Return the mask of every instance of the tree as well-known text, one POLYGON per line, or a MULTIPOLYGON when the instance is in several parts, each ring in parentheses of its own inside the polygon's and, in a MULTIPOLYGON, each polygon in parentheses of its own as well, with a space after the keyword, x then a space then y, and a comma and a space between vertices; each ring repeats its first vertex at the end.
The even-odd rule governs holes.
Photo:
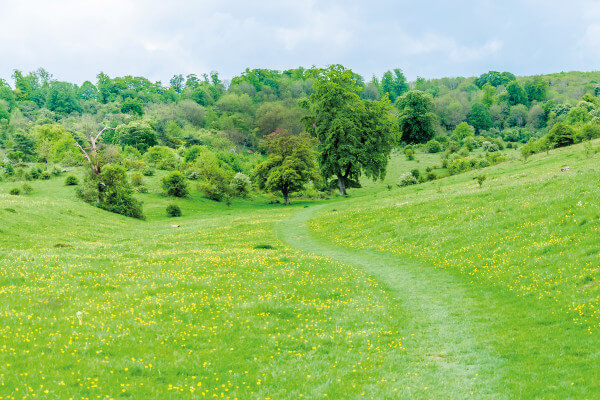
POLYGON ((469 136, 473 136, 473 129, 465 122, 463 122, 458 125, 457 126, 453 132, 454 136, 460 140, 463 140, 469 136))
POLYGON ((340 195, 345 195, 347 185, 358 185, 358 180, 362 173, 373 179, 384 179, 392 147, 396 143, 397 133, 397 126, 391 114, 392 108, 387 98, 377 101, 361 100, 357 94, 359 90, 351 71, 340 65, 334 65, 326 69, 320 70, 313 85, 314 91, 310 97, 310 104, 306 101, 301 102, 308 111, 304 119, 307 130, 318 139, 318 161, 324 178, 336 177, 340 195))
POLYGON ((546 137, 551 146, 555 148, 560 147, 568 146, 574 143, 575 131, 572 127, 562 122, 557 122, 548 133, 546 137))
POLYGON ((492 106, 494 102, 494 97, 496 90, 491 84, 487 83, 482 87, 483 94, 482 99, 482 103, 488 108, 492 106))
POLYGON ((142 101, 139 99, 128 98, 122 103, 121 108, 121 112, 124 113, 128 113, 135 114, 139 116, 141 116, 144 114, 142 101))
POLYGON ((397 104, 400 111, 399 120, 399 128, 402 136, 402 140, 408 143, 425 143, 433 138, 435 134, 435 130, 434 126, 435 116, 432 112, 432 96, 423 92, 414 90, 407 93, 398 100, 397 104))
POLYGON ((489 110, 486 106, 481 103, 474 103, 472 106, 467 119, 470 125, 474 127, 476 135, 482 130, 487 130, 491 128, 493 123, 492 122, 491 115, 489 110))
POLYGON ((175 75, 171 78, 170 83, 170 85, 177 94, 181 94, 183 89, 184 82, 184 78, 182 74, 178 74, 180 75, 175 75))
POLYGON ((167 196, 181 197, 185 197, 189 194, 189 189, 185 178, 181 172, 177 171, 173 171, 161 179, 161 185, 164 191, 167 196))
POLYGON ((513 81, 507 85, 506 88, 508 96, 508 103, 512 106, 520 104, 527 105, 528 103, 528 99, 527 94, 522 86, 517 81, 513 81))
POLYGON ((152 128, 146 122, 138 121, 133 121, 128 124, 117 127, 115 135, 115 144, 119 144, 123 146, 133 146, 141 152, 145 152, 150 147, 158 144, 156 134, 152 128))
POLYGON ((319 175, 315 158, 315 141, 306 134, 297 136, 274 133, 267 137, 266 143, 268 159, 257 166, 254 172, 254 179, 260 189, 272 192, 281 192, 284 199, 284 204, 288 206, 290 194, 303 189, 306 183, 311 181, 315 182, 319 180, 319 175))
POLYGON ((529 101, 536 101, 540 102, 545 101, 548 84, 549 83, 540 76, 536 76, 526 81, 524 87, 529 101))
POLYGON ((67 82, 61 82, 55 81, 50 84, 46 100, 46 107, 50 110, 63 115, 81 111, 81 108, 79 104, 77 91, 75 86, 67 82))
POLYGON ((12 151, 20 154, 24 161, 28 161, 35 153, 35 143, 33 139, 29 136, 23 133, 16 133, 13 138, 13 142, 12 151))
POLYGON ((392 75, 392 71, 388 71, 384 73, 380 83, 381 94, 383 95, 387 94, 389 98, 392 103, 399 97, 409 90, 408 84, 404 75, 400 69, 394 69, 392 75))

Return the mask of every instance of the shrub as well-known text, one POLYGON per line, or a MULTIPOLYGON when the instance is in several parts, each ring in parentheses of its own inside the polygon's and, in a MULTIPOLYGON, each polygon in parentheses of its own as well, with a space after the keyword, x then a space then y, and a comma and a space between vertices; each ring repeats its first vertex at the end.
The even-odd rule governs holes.
POLYGON ((486 176, 484 175, 479 175, 474 178, 477 182, 480 188, 483 184, 486 179, 486 176))
POLYGON ((252 184, 250 178, 246 175, 240 172, 235 175, 232 180, 230 184, 232 192, 235 196, 242 197, 246 197, 251 189, 252 184))
POLYGON ((425 178, 427 181, 431 181, 437 179, 437 176, 435 172, 431 170, 426 172, 425 178))
POLYGON ((202 181, 204 182, 199 183, 197 189, 202 193, 204 197, 216 201, 221 201, 227 194, 223 189, 207 181, 202 181))
POLYGON ((144 157, 148 163, 156 168, 164 170, 169 170, 174 168, 177 162, 174 154, 172 150, 165 146, 156 146, 149 148, 144 157))
POLYGON ((61 170, 59 168, 55 167, 54 166, 51 172, 52 175, 57 176, 61 174, 61 170))
POLYGON ((51 174, 47 171, 43 171, 40 175, 39 178, 42 180, 49 180, 51 178, 51 174))
POLYGON ((185 197, 188 195, 189 191, 188 185, 182 173, 178 171, 173 171, 166 176, 162 178, 161 182, 164 193, 169 196, 180 197, 185 197))
POLYGON ((21 190, 17 187, 14 187, 10 189, 9 194, 12 195, 17 196, 21 194, 21 190))
POLYGON ((417 184, 418 182, 414 175, 411 173, 404 173, 400 178, 399 186, 403 187, 406 186, 417 184))
POLYGON ((482 144, 483 150, 489 152, 496 152, 500 150, 498 144, 490 142, 491 141, 484 141, 482 144))
POLYGON ((171 217, 180 217, 182 214, 180 207, 174 204, 169 204, 166 208, 167 215, 171 217))
POLYGON ((31 193, 33 191, 33 187, 30 185, 26 183, 25 182, 22 186, 22 193, 26 195, 31 193))
POLYGON ((137 187, 141 186, 143 182, 143 178, 142 174, 138 172, 133 172, 130 179, 132 186, 137 187))
POLYGON ((412 169, 410 172, 415 178, 418 181, 420 177, 421 174, 420 173, 419 169, 415 168, 416 169, 412 169))
POLYGON ((414 154, 415 154, 414 150, 411 146, 407 146, 406 148, 405 146, 404 153, 405 155, 407 160, 414 160, 414 154))
POLYGON ((79 182, 78 181, 77 177, 73 175, 68 175, 65 179, 65 185, 67 186, 71 186, 78 185, 79 182))
POLYGON ((433 139, 426 143, 425 147, 427 152, 430 153, 437 153, 441 151, 441 145, 437 140, 433 139))
POLYGON ((42 173, 41 169, 39 168, 31 168, 31 170, 29 171, 31 178, 31 179, 35 179, 35 180, 39 179, 42 173))
POLYGON ((152 168, 148 167, 146 168, 144 168, 142 172, 143 175, 146 176, 151 177, 149 176, 154 176, 155 172, 152 168))

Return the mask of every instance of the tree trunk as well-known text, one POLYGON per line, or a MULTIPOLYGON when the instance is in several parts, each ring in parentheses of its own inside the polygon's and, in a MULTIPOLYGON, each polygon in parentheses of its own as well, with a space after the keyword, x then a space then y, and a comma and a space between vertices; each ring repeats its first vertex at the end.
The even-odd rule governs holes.
POLYGON ((345 196, 346 194, 345 179, 341 176, 338 175, 338 184, 339 192, 341 196, 345 196))
POLYGON ((288 193, 283 193, 284 201, 285 206, 290 204, 289 195, 288 193))

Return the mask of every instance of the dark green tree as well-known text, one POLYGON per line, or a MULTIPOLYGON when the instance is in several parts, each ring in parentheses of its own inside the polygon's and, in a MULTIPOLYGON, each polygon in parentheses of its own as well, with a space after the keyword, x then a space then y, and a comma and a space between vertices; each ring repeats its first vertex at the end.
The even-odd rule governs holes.
POLYGON ((434 122, 436 117, 432 111, 433 105, 432 100, 432 96, 420 91, 413 90, 408 92, 398 100, 397 105, 400 111, 399 118, 399 128, 402 140, 408 143, 424 143, 432 139, 435 134, 434 122))
POLYGON ((306 134, 296 136, 288 134, 281 134, 275 133, 267 136, 266 143, 268 158, 254 169, 254 179, 259 188, 272 192, 280 192, 284 199, 284 204, 288 206, 291 193, 302 190, 307 183, 311 181, 315 182, 319 181, 319 173, 315 159, 316 155, 315 148, 315 140, 306 134))
POLYGON ((546 137, 551 146, 555 148, 560 147, 568 146, 574 143, 575 131, 572 127, 562 122, 557 122, 548 133, 546 137))
POLYGON ((359 88, 355 82, 352 72, 339 65, 334 65, 326 69, 320 70, 313 85, 314 91, 310 97, 311 103, 301 102, 309 112, 304 119, 307 130, 318 139, 318 161, 324 178, 336 177, 340 195, 345 195, 347 185, 358 185, 358 180, 362 173, 373 179, 384 179, 390 153, 397 138, 397 126, 391 114, 392 108, 387 98, 377 101, 361 100, 358 95, 359 88))
POLYGON ((115 144, 119 144, 124 147, 127 146, 131 146, 143 153, 149 148, 158 144, 156 134, 152 128, 147 123, 140 121, 133 121, 128 124, 119 126, 116 130, 114 138, 115 144))
POLYGON ((89 81, 85 81, 81 86, 78 91, 79 98, 83 100, 93 100, 97 99, 98 93, 96 86, 89 81))
POLYGON ((467 118, 467 120, 471 126, 475 129, 475 133, 478 134, 482 130, 487 130, 491 128, 493 124, 490 112, 488 108, 484 105, 480 103, 474 103, 472 106, 467 118))
POLYGON ((75 86, 67 82, 52 81, 50 84, 46 100, 46 107, 50 110, 62 115, 70 114, 76 112, 80 112, 81 108, 78 99, 77 90, 75 86))
POLYGON ((35 142, 33 138, 23 133, 19 132, 13 136, 13 142, 12 151, 22 154, 23 161, 28 161, 32 159, 33 155, 35 155, 35 142))
POLYGON ((520 83, 516 81, 511 81, 506 87, 507 92, 508 96, 508 104, 512 106, 520 104, 528 105, 528 99, 527 94, 523 87, 520 83))
POLYGON ((142 101, 139 99, 127 98, 129 99, 124 100, 122 104, 121 105, 121 112, 123 113, 127 113, 134 114, 140 116, 144 115, 143 105, 142 101))

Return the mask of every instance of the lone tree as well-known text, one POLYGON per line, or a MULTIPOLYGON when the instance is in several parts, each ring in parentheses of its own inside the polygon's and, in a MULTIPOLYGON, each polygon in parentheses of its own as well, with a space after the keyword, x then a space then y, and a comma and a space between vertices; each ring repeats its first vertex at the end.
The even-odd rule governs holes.
POLYGON ((408 92, 397 100, 396 104, 400 111, 399 120, 399 127, 403 140, 409 144, 416 143, 423 143, 427 142, 433 138, 435 134, 435 130, 434 126, 435 116, 432 111, 433 103, 431 95, 421 91, 414 90, 408 92))
POLYGON ((289 197, 291 193, 303 189, 304 185, 310 181, 318 182, 320 178, 318 169, 315 160, 314 139, 305 134, 298 136, 274 133, 267 137, 266 143, 268 159, 255 168, 253 177, 259 188, 272 192, 281 192, 284 198, 285 205, 289 205, 289 197))
POLYGON ((318 160, 323 178, 336 177, 340 195, 346 195, 346 187, 350 185, 358 185, 358 180, 362 173, 375 180, 384 178, 391 150, 397 140, 397 125, 391 113, 392 107, 386 96, 380 101, 360 100, 358 93, 360 89, 353 77, 352 71, 340 65, 333 65, 326 69, 319 70, 314 84, 314 91, 310 98, 310 103, 305 99, 300 105, 309 110, 304 119, 307 131, 318 139, 318 160))

